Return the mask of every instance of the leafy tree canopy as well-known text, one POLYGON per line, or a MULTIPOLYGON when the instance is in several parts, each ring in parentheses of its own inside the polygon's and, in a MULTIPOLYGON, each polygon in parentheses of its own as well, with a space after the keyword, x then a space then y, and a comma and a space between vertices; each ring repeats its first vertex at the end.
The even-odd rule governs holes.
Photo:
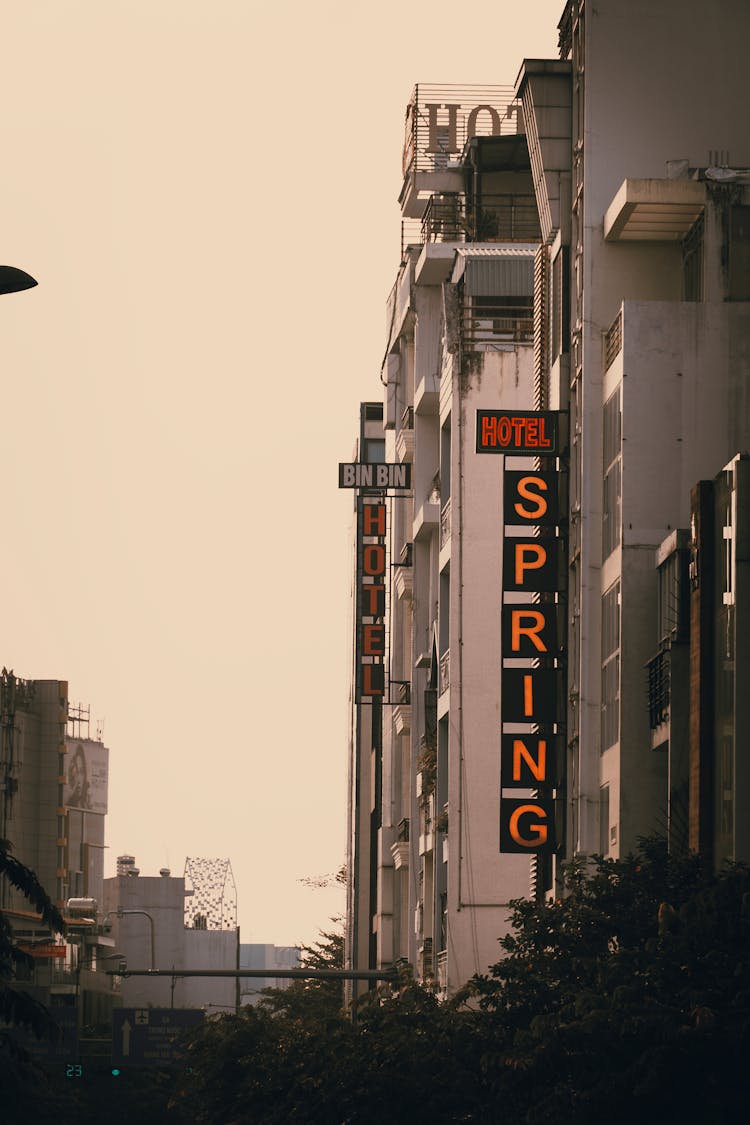
MULTIPOLYGON (((576 862, 567 869, 565 896, 543 905, 520 899, 513 904, 513 931, 500 941, 502 956, 487 974, 473 978, 453 1001, 441 1003, 431 991, 412 983, 371 994, 353 1023, 341 1010, 340 990, 309 981, 285 990, 268 990, 262 1003, 237 1015, 210 1021, 195 1037, 171 1104, 173 1116, 190 1109, 192 1121, 240 1125, 245 1122, 331 1122, 366 1125, 377 1122, 518 1122, 530 1125, 672 1119, 710 1123, 744 1118, 750 1089, 745 1059, 750 1041, 750 876, 739 865, 714 876, 696 857, 671 857, 662 843, 650 839, 628 859, 576 862)), ((340 937, 325 933, 318 945, 303 952, 308 965, 340 963, 340 937)))

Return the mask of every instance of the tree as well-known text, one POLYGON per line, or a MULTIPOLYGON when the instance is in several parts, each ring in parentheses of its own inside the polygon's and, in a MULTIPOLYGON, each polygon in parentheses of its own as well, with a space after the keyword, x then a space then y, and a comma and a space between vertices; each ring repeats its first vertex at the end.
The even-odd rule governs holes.
POLYGON ((566 1120, 624 1122, 682 1116, 692 1122, 728 1120, 746 1106, 748 1082, 742 1060, 750 1041, 750 881, 746 868, 734 866, 715 876, 697 856, 671 857, 662 841, 645 840, 638 854, 618 861, 594 857, 593 868, 580 861, 566 869, 566 897, 544 905, 521 900, 513 903, 513 932, 500 941, 505 954, 487 976, 475 977, 466 992, 486 1016, 484 1069, 488 1095, 499 1097, 512 1117, 534 1124, 566 1120))
MULTIPOLYGON (((325 1020, 338 1018, 341 1014, 343 1002, 343 988, 341 979, 310 979, 295 979, 285 988, 270 987, 263 990, 260 1005, 271 1012, 305 1020, 325 1020)), ((309 945, 300 946, 300 968, 314 971, 343 969, 344 955, 344 934, 339 931, 321 931, 319 942, 309 945)))
MULTIPOLYGON (((14 937, 12 926, 5 913, 0 912, 0 1025, 0 1087, 3 1092, 3 1110, 8 1122, 17 1102, 25 1107, 25 1113, 45 1103, 45 1085, 41 1071, 36 1067, 14 1037, 12 1028, 29 1030, 38 1038, 57 1035, 57 1026, 48 1009, 15 982, 18 968, 31 968, 34 960, 20 948, 14 937)), ((35 873, 12 855, 12 846, 9 841, 0 838, 0 878, 22 893, 53 933, 64 933, 64 919, 41 885, 35 873)))
MULTIPOLYGON (((340 1011, 340 1001, 305 982, 288 990, 269 990, 261 1004, 238 1015, 213 1020, 195 1035, 171 1105, 190 1107, 192 1121, 230 1125, 335 1122, 347 1125, 374 1125, 380 1121, 518 1123, 529 1125, 670 1120, 709 1123, 744 1119, 749 1091, 745 1058, 750 1040, 750 875, 738 865, 714 875, 697 857, 670 857, 662 841, 648 840, 636 855, 620 860, 577 861, 566 870, 566 896, 554 902, 515 901, 512 932, 499 942, 503 955, 487 974, 475 977, 455 999, 441 1003, 431 990, 409 981, 371 993, 360 1006, 356 1024, 340 1011)), ((317 954, 329 957, 331 935, 322 935, 317 954)))
MULTIPOLYGON (((40 1037, 49 1031, 53 1023, 46 1008, 12 983, 19 965, 32 966, 34 961, 20 949, 14 938, 11 924, 5 914, 0 913, 0 1019, 8 1025, 27 1027, 40 1037)), ((12 855, 12 846, 9 841, 0 839, 0 875, 13 887, 21 892, 49 926, 52 932, 63 933, 65 928, 62 916, 42 887, 35 873, 12 855)), ((7 1033, 0 1033, 0 1046, 7 1046, 8 1039, 7 1033)))

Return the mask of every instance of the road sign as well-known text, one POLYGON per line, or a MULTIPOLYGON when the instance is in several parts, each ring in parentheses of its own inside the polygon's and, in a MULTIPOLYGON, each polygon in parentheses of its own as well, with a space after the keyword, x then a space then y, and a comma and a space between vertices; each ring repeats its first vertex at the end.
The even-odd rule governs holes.
POLYGON ((116 1066, 136 1065, 143 1066, 164 1066, 175 1062, 182 1053, 181 1040, 185 1033, 204 1019, 204 1011, 197 1009, 122 1008, 113 1010, 112 1064, 116 1066))

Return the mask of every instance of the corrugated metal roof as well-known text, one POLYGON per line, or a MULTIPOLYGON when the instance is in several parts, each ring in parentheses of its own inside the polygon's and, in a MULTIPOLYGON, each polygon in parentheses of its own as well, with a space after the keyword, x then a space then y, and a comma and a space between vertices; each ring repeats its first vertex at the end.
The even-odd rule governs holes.
POLYGON ((533 295, 534 285, 534 256, 519 256, 510 257, 483 257, 466 259, 463 272, 466 295, 471 296, 510 296, 533 295))

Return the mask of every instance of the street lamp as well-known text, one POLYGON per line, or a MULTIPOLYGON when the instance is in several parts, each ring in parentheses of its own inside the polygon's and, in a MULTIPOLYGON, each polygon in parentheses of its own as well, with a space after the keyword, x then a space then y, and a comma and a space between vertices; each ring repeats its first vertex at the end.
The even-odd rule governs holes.
POLYGON ((139 909, 124 909, 119 907, 106 913, 102 920, 102 926, 106 925, 108 921, 113 915, 121 919, 125 916, 130 915, 140 915, 144 916, 148 919, 150 926, 151 970, 155 970, 155 939, 154 922, 153 918, 147 911, 139 909))
POLYGON ((0 295, 23 291, 34 287, 38 284, 35 278, 24 271, 16 267, 4 265, 0 265, 0 295))

